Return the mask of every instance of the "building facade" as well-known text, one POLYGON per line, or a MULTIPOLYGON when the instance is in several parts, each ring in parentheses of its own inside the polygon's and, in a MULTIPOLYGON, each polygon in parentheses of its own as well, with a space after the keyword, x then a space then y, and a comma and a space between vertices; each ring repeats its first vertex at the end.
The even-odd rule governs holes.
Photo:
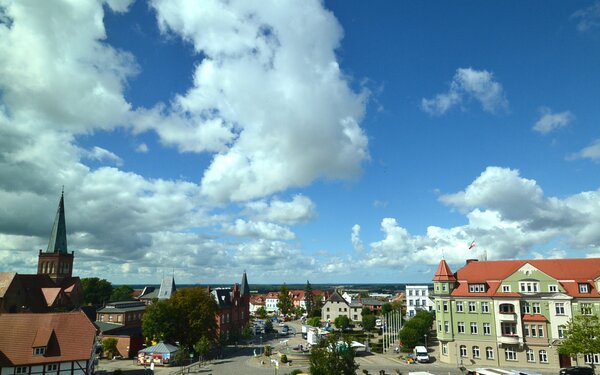
MULTIPOLYGON (((600 258, 580 259, 512 260, 486 261, 471 260, 454 274, 445 260, 441 261, 433 279, 436 317, 437 335, 441 362, 467 366, 528 367, 551 371, 571 366, 571 357, 558 354, 557 348, 564 336, 567 323, 578 314, 600 316, 600 258)), ((581 358, 579 363, 596 361, 600 359, 598 354, 591 354, 581 358)))
POLYGON ((349 302, 344 299, 340 293, 336 289, 331 295, 324 304, 321 311, 322 311, 321 319, 328 322, 334 322, 337 317, 342 316, 347 316, 352 322, 362 322, 362 305, 359 303, 349 302))
POLYGON ((250 288, 247 279, 246 273, 244 271, 241 284, 234 284, 233 288, 224 288, 208 289, 220 309, 216 318, 218 329, 219 339, 223 342, 229 342, 236 341, 241 337, 244 327, 248 325, 250 321, 250 288))
POLYGON ((406 305, 406 314, 407 318, 413 317, 417 312, 422 310, 427 311, 432 311, 434 306, 433 300, 430 297, 430 289, 429 285, 406 285, 405 291, 406 305))

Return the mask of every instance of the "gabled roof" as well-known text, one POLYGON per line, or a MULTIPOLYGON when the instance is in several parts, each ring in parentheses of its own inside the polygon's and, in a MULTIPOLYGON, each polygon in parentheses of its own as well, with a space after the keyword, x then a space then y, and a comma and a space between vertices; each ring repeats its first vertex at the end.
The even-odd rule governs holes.
POLYGON ((327 301, 327 302, 331 302, 346 303, 347 305, 347 302, 339 292, 336 289, 331 295, 327 301))
POLYGON ((0 298, 3 298, 11 285, 13 282, 17 274, 16 272, 0 272, 0 298))
POLYGON ((231 289, 223 288, 218 288, 213 290, 212 289, 211 293, 218 306, 221 308, 223 308, 231 306, 231 289))
POLYGON ((5 367, 62 362, 64 361, 89 360, 93 354, 92 349, 94 345, 97 330, 82 312, 33 314, 28 313, 12 314, 0 314, 0 354, 0 366, 5 367), (34 355, 33 347, 45 341, 47 346, 46 355, 34 355))
POLYGON ((160 342, 154 346, 148 347, 137 352, 148 353, 172 353, 177 351, 178 347, 173 345, 162 342, 160 342))
POLYGON ((67 245, 66 228, 65 214, 64 205, 64 192, 63 192, 59 201, 59 203, 48 245, 46 253, 68 253, 67 245))
POLYGON ((434 277, 432 281, 456 281, 456 278, 452 272, 450 268, 444 259, 442 259, 439 264, 434 277))
POLYGON ((47 305, 48 307, 52 307, 55 303, 61 292, 61 288, 56 287, 54 288, 42 288, 41 290, 44 297, 47 305))
POLYGON ((176 290, 176 286, 175 284, 174 277, 164 277, 161 283, 160 290, 159 288, 158 295, 158 299, 169 299, 176 290))

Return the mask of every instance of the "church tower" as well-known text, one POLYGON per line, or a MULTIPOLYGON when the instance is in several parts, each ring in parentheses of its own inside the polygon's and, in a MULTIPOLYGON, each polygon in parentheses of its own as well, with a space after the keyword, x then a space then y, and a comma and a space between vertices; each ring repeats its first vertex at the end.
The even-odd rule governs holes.
POLYGON ((63 280, 72 276, 72 271, 74 256, 74 252, 68 253, 67 246, 66 228, 64 204, 64 190, 61 195, 48 246, 46 252, 39 250, 38 265, 38 269, 37 274, 47 274, 57 285, 61 284, 63 280))

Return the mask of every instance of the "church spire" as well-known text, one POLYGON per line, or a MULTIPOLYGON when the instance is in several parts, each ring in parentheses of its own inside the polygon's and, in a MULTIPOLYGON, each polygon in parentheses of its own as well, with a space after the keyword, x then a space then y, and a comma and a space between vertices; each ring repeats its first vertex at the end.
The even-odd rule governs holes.
POLYGON ((68 253, 67 245, 66 228, 64 205, 64 187, 60 199, 49 242, 48 247, 46 253, 68 253))
POLYGON ((246 295, 250 295, 250 288, 247 279, 246 271, 244 271, 241 285, 241 289, 240 293, 242 296, 246 295))

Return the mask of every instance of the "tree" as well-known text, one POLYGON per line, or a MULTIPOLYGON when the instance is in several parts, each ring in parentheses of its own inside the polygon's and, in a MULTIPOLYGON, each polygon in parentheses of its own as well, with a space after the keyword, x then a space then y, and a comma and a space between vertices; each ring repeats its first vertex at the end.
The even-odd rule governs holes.
POLYGON ((199 354, 200 358, 200 362, 202 362, 210 352, 211 348, 211 341, 206 336, 202 336, 194 346, 195 351, 199 354))
POLYGON ((342 329, 342 330, 347 328, 350 324, 350 322, 349 318, 345 315, 341 315, 337 317, 336 317, 334 321, 335 328, 342 329))
POLYGON ((264 306, 262 306, 258 308, 255 313, 257 317, 261 318, 262 319, 266 318, 267 314, 267 312, 264 306))
POLYGON ((382 305, 382 309, 381 311, 382 315, 385 315, 393 311, 393 308, 391 304, 390 303, 386 303, 382 305))
POLYGON ((148 306, 142 316, 142 332, 145 337, 159 341, 170 342, 176 341, 177 332, 176 331, 175 313, 172 306, 167 299, 164 301, 157 301, 148 306))
POLYGON ((368 315, 372 315, 373 314, 372 310, 367 307, 363 307, 362 311, 361 312, 361 316, 364 317, 368 315))
POLYGON ((558 353, 573 356, 577 358, 577 354, 583 354, 596 353, 600 352, 600 321, 597 315, 588 316, 586 315, 578 315, 571 320, 567 325, 565 334, 565 338, 558 348, 558 353))
POLYGON ((374 330, 376 323, 376 316, 369 314, 370 315, 363 316, 362 321, 363 330, 367 331, 371 331, 374 330))
POLYGON ((118 350, 117 346, 118 342, 118 339, 114 338, 109 338, 102 340, 102 349, 104 353, 105 353, 111 358, 118 354, 118 350))
POLYGON ((266 321, 264 326, 265 332, 265 333, 269 333, 269 332, 273 331, 273 323, 270 319, 266 321))
POLYGON ((354 375, 360 366, 354 360, 355 354, 354 349, 350 346, 350 341, 342 336, 337 336, 330 333, 326 340, 322 340, 318 345, 312 347, 310 359, 310 373, 314 375, 329 375, 333 374, 350 375, 354 375))
POLYGON ((405 325, 399 332, 399 337, 403 347, 408 348, 413 348, 421 342, 423 335, 418 332, 417 329, 405 325))
POLYGON ((177 334, 176 338, 183 347, 190 348, 203 336, 212 339, 216 339, 217 325, 215 318, 219 311, 217 304, 205 288, 199 287, 178 289, 168 301, 172 306, 175 319, 175 327, 177 334))
POLYGON ((314 327, 318 327, 320 324, 320 317, 312 317, 307 319, 306 324, 311 326, 314 327))
POLYGON ((312 287, 308 279, 304 290, 304 298, 306 310, 308 314, 310 314, 315 306, 313 291, 312 287))
POLYGON ((127 285, 123 285, 113 289, 113 290, 111 294, 110 301, 126 301, 133 300, 132 295, 134 291, 133 288, 127 285))
POLYGON ((284 283, 281 287, 279 292, 277 306, 281 314, 287 316, 293 309, 293 302, 292 297, 289 292, 288 286, 284 283))
POLYGON ((183 346, 180 346, 175 353, 174 358, 175 359, 175 363, 181 365, 179 366, 183 366, 189 357, 189 352, 187 348, 183 346))
POLYGON ((97 305, 101 305, 108 301, 112 293, 113 288, 111 283, 104 279, 100 279, 96 277, 91 278, 83 278, 81 281, 81 285, 83 290, 84 296, 84 303, 88 304, 97 305))

